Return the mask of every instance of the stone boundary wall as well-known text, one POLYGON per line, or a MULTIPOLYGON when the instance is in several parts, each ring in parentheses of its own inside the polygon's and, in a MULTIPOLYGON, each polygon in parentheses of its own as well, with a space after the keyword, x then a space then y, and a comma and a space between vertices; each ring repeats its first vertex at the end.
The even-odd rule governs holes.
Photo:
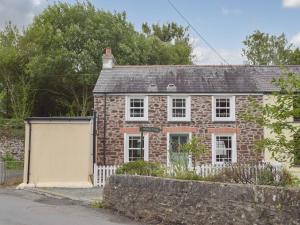
POLYGON ((196 181, 187 181, 171 179, 137 176, 112 176, 104 189, 104 200, 107 207, 114 209, 130 217, 157 224, 170 224, 174 225, 181 224, 190 225, 207 224, 224 225, 228 224, 237 225, 264 225, 268 224, 277 225, 296 225, 300 224, 300 189, 265 186, 230 184, 196 181))
POLYGON ((24 160, 24 138, 19 137, 2 135, 1 137, 0 135, 0 158, 7 153, 11 153, 15 160, 24 160))

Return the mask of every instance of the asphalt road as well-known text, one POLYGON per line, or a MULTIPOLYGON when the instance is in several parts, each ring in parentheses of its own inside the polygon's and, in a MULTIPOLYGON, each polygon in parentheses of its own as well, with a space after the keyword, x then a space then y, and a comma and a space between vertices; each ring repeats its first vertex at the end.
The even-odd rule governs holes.
POLYGON ((138 223, 134 222, 127 218, 115 214, 108 210, 102 209, 95 209, 77 202, 65 199, 58 199, 37 194, 27 191, 4 188, 0 188, 0 225, 74 225, 138 225, 138 223))

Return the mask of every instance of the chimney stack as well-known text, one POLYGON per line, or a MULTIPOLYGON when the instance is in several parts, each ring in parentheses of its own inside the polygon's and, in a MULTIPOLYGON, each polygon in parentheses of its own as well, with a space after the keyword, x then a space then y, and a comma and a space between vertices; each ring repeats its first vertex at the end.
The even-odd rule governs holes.
POLYGON ((105 51, 105 55, 104 53, 102 57, 103 63, 103 69, 112 69, 115 63, 115 60, 113 54, 112 56, 112 52, 111 48, 106 48, 105 51))

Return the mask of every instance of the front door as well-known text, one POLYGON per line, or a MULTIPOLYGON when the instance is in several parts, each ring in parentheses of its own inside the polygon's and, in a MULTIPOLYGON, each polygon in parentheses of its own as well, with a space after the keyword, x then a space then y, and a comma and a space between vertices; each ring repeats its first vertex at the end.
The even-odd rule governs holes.
POLYGON ((171 164, 174 165, 182 166, 187 167, 188 165, 188 154, 186 153, 181 152, 181 146, 189 141, 189 134, 170 134, 169 139, 170 143, 169 144, 169 159, 171 164))

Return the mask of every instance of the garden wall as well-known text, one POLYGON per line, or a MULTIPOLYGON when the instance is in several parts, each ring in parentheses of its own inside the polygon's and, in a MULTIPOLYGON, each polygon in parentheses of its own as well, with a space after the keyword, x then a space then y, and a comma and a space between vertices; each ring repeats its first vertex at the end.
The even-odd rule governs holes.
POLYGON ((105 203, 108 207, 116 210, 130 217, 141 219, 145 221, 166 224, 184 224, 188 225, 199 224, 231 224, 235 225, 246 224, 252 224, 262 225, 268 224, 279 225, 300 224, 300 189, 291 189, 266 186, 258 186, 218 183, 195 181, 188 181, 150 177, 134 176, 112 176, 104 189, 104 199, 105 203))
POLYGON ((15 160, 23 160, 24 158, 24 137, 13 136, 9 135, 1 135, 0 138, 0 158, 7 153, 9 153, 13 156, 15 160))

